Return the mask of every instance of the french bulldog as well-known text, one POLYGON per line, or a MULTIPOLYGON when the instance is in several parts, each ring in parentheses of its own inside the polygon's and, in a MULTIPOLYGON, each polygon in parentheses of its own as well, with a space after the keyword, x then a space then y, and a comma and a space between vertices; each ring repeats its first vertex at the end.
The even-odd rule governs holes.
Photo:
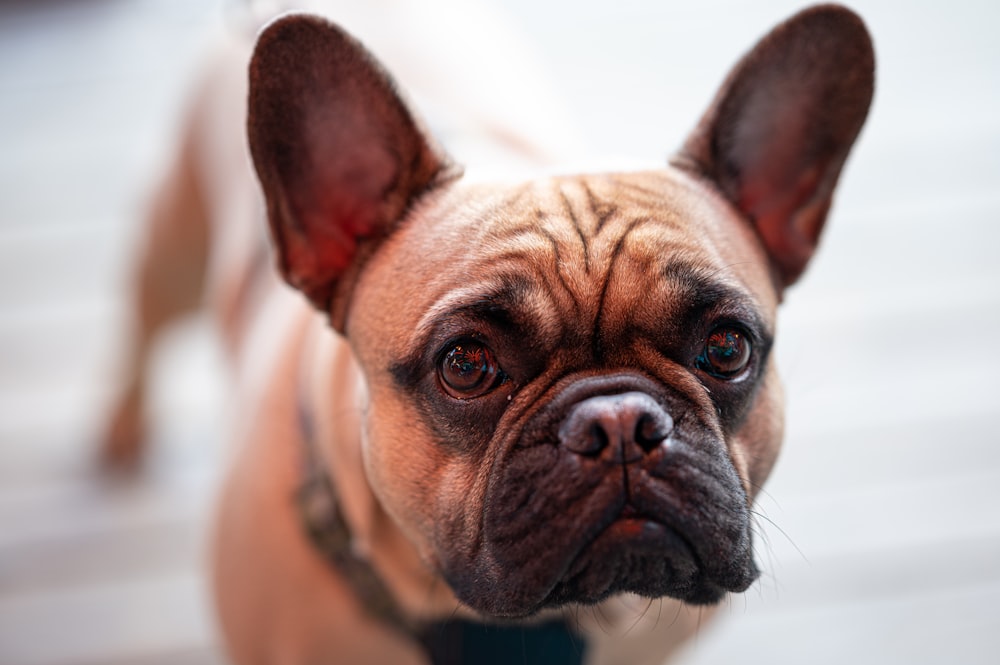
MULTIPOLYGON (((865 120, 873 92, 874 54, 864 23, 848 9, 827 5, 805 10, 772 30, 737 64, 683 146, 663 169, 562 175, 511 182, 469 182, 408 106, 391 77, 364 47, 335 24, 313 15, 285 14, 261 31, 250 63, 246 128, 279 274, 296 291, 259 288, 269 277, 256 260, 214 274, 233 285, 222 316, 228 336, 249 355, 261 355, 252 389, 241 390, 240 440, 220 498, 213 549, 215 594, 227 652, 239 664, 487 662, 448 642, 447 622, 497 626, 483 638, 566 623, 575 640, 570 651, 592 663, 659 663, 695 630, 707 608, 755 582, 752 504, 776 460, 783 433, 783 399, 773 355, 776 311, 785 290, 801 276, 815 250, 844 161, 865 120), (631 607, 650 624, 633 632, 608 627, 631 607)), ((253 196, 221 197, 183 168, 163 198, 161 218, 174 219, 181 209, 235 209, 253 218, 253 196)), ((107 449, 112 457, 127 457, 136 419, 134 390, 122 406, 107 449)), ((146 305, 152 323, 169 317, 170 306, 146 305)))

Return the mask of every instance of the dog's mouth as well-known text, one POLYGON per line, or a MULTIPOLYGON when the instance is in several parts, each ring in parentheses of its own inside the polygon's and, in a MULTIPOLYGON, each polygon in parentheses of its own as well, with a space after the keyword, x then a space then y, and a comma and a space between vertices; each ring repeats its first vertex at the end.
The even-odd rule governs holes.
POLYGON ((711 603, 720 600, 727 591, 743 590, 741 583, 730 589, 706 577, 696 548, 682 532, 658 519, 644 515, 630 505, 626 505, 619 516, 591 541, 582 547, 553 588, 541 603, 542 607, 576 603, 590 604, 598 602, 617 592, 632 591, 651 598, 669 596, 695 603, 711 603))
POLYGON ((626 506, 619 517, 582 549, 570 565, 567 572, 549 595, 547 602, 596 602, 616 591, 643 587, 644 591, 654 596, 667 595, 681 585, 679 581, 696 577, 699 566, 694 549, 678 531, 660 521, 643 516, 631 506, 626 506), (669 581, 670 587, 657 593, 652 587, 654 581, 669 581))
POLYGON ((512 618, 529 616, 543 609, 571 604, 594 604, 618 592, 632 592, 649 598, 672 597, 693 604, 709 604, 721 600, 726 593, 743 591, 757 578, 757 570, 750 552, 748 531, 738 527, 725 537, 687 531, 646 515, 631 506, 625 506, 618 515, 596 530, 586 523, 550 523, 541 526, 531 535, 518 539, 510 539, 506 533, 488 532, 476 561, 468 575, 449 575, 449 581, 459 598, 470 607, 487 615, 512 618), (575 540, 563 541, 562 534, 579 534, 575 540), (707 552, 717 558, 706 559, 707 552))
POLYGON ((499 511, 489 511, 481 560, 490 562, 478 571, 476 584, 454 587, 460 598, 473 608, 494 616, 514 617, 527 616, 546 608, 575 603, 594 604, 618 592, 632 592, 649 598, 672 597, 693 604, 709 604, 721 600, 728 592, 743 591, 758 577, 749 542, 749 534, 736 502, 718 496, 711 500, 717 515, 706 520, 682 515, 688 508, 659 508, 654 515, 629 503, 616 501, 595 513, 569 514, 562 520, 548 521, 522 537, 510 537, 523 521, 510 514, 500 518, 499 511), (485 571, 499 573, 490 584, 483 584, 485 571), (501 518, 509 530, 500 527, 501 518))
MULTIPOLYGON (((621 591, 653 598, 667 596, 698 605, 717 602, 728 592, 744 591, 759 574, 752 556, 748 499, 722 441, 695 423, 680 422, 654 444, 646 443, 639 454, 621 442, 618 451, 607 445, 595 452, 595 446, 528 437, 497 460, 486 495, 481 529, 467 559, 445 561, 445 576, 460 599, 477 611, 499 617, 520 617, 570 603, 593 604, 621 591)), ((630 404, 646 405, 652 402, 628 394, 615 396, 617 413, 630 404)), ((595 411, 593 403, 577 411, 595 411)))

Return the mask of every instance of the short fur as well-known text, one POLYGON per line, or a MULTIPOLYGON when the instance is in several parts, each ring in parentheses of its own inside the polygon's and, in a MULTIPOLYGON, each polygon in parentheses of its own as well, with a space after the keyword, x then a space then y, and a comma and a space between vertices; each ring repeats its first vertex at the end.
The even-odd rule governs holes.
MULTIPOLYGON (((247 130, 281 276, 307 299, 295 301, 279 290, 254 289, 256 269, 250 260, 221 272, 224 329, 242 347, 266 338, 269 360, 256 393, 244 395, 248 419, 221 500, 215 548, 216 595, 227 646, 236 663, 418 663, 424 658, 412 639, 379 622, 307 540, 291 498, 302 481, 302 450, 316 444, 359 551, 387 585, 403 612, 419 621, 457 615, 492 621, 580 613, 578 608, 601 603, 609 618, 634 595, 662 600, 678 618, 649 627, 641 656, 657 663, 695 629, 699 614, 689 609, 746 589, 758 575, 752 549, 751 505, 774 463, 782 438, 782 394, 771 352, 778 303, 812 257, 845 159, 864 121, 873 90, 874 56, 861 19, 839 6, 821 6, 802 12, 772 31, 738 64, 671 166, 656 171, 571 175, 497 185, 468 183, 404 102, 391 78, 364 48, 337 26, 314 16, 288 14, 263 30, 250 64, 247 130), (299 425, 303 410, 315 421, 312 434, 299 425), (747 351, 732 373, 725 362, 747 351)), ((133 384, 118 410, 107 451, 118 460, 135 455, 137 390, 133 384)), ((622 634, 596 629, 591 662, 639 662, 622 634)), ((215 197, 182 158, 170 202, 215 197)), ((204 209, 247 208, 251 194, 240 186, 204 209)), ((156 314, 140 336, 150 339, 168 315, 156 314)), ((146 275, 165 270, 152 257, 146 275)), ((154 289, 143 289, 142 302, 158 298, 154 289)))

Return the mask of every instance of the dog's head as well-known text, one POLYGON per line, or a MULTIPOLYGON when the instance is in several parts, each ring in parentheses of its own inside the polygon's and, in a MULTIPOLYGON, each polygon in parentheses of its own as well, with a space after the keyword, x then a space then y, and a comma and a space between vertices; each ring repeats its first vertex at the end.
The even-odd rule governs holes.
POLYGON ((282 272, 349 339, 369 386, 364 455, 372 491, 465 604, 496 616, 520 616, 566 602, 595 602, 619 590, 705 603, 748 587, 758 574, 752 557, 750 504, 772 467, 782 436, 782 399, 770 352, 781 291, 800 275, 814 251, 842 165, 866 115, 873 88, 873 52, 862 22, 846 9, 824 6, 801 13, 773 31, 739 63, 671 167, 651 172, 557 177, 514 185, 469 185, 419 126, 384 71, 356 41, 320 18, 293 15, 277 20, 262 33, 251 66, 249 134, 282 272))

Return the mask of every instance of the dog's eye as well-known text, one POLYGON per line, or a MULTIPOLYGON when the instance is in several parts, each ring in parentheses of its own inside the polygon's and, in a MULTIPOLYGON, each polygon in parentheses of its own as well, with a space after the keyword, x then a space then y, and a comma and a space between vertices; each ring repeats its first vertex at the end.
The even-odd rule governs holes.
POLYGON ((471 340, 467 340, 456 344, 442 357, 438 369, 441 382, 446 391, 453 397, 460 399, 469 399, 485 394, 494 388, 503 377, 493 352, 483 344, 471 340))
POLYGON ((729 328, 717 328, 707 338, 704 349, 696 362, 698 368, 718 378, 729 379, 736 378, 748 366, 751 356, 751 342, 744 333, 737 329, 729 328))

